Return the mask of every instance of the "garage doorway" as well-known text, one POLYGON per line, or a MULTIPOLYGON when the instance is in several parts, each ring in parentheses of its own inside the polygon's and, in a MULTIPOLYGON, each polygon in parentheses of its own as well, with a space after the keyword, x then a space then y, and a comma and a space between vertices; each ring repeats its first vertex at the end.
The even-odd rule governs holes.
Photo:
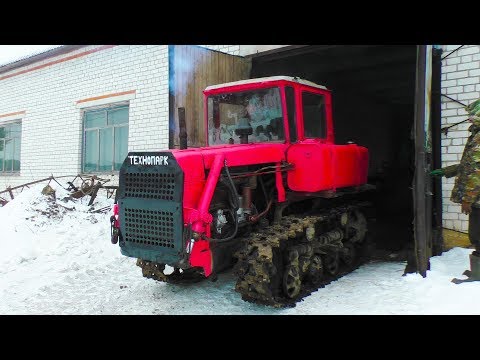
MULTIPOLYGON (((408 260, 406 271, 418 271, 414 227, 415 207, 412 189, 414 180, 416 155, 415 148, 415 121, 416 83, 418 49, 416 45, 311 45, 286 47, 252 55, 251 78, 277 75, 296 76, 325 86, 332 91, 335 143, 342 144, 352 141, 368 148, 370 153, 369 183, 377 186, 368 199, 372 204, 370 217, 370 233, 376 249, 376 256, 394 260, 408 260)), ((441 239, 441 201, 428 199, 428 225, 438 230, 427 232, 428 239, 416 239, 426 246, 427 259, 441 251, 441 246, 435 246, 441 239)), ((425 134, 436 134, 435 128, 440 124, 440 115, 437 107, 440 103, 437 94, 431 98, 432 111, 431 126, 425 130, 425 134)), ((432 71, 432 86, 440 83, 440 71, 432 71)), ((433 154, 440 153, 439 142, 433 136, 433 154)), ((433 157, 427 155, 428 167, 435 166, 433 157)), ((424 273, 425 264, 420 264, 420 272, 424 273)), ((437 188, 435 194, 442 194, 437 188)))

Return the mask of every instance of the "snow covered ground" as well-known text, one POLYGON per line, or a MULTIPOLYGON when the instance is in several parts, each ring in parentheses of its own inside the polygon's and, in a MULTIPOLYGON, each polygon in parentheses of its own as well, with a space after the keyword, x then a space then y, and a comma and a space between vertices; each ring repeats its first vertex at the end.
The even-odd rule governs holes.
MULTIPOLYGON (((371 262, 308 296, 294 308, 276 309, 244 302, 234 290, 235 281, 231 273, 220 274, 218 282, 206 281, 190 285, 174 285, 162 283, 142 277, 140 268, 135 265, 135 260, 121 255, 118 245, 111 245, 109 238, 109 213, 90 213, 87 204, 89 198, 65 202, 60 199, 69 194, 56 184, 56 201, 40 194, 45 183, 23 192, 0 210, 0 314, 270 314, 274 315, 293 314, 479 314, 480 281, 456 285, 450 282, 453 277, 463 278, 462 272, 469 267, 469 249, 455 248, 431 260, 431 268, 426 279, 417 274, 402 276, 405 266, 404 262, 371 262)), ((94 205, 96 209, 112 204, 112 199, 98 199, 94 205)))

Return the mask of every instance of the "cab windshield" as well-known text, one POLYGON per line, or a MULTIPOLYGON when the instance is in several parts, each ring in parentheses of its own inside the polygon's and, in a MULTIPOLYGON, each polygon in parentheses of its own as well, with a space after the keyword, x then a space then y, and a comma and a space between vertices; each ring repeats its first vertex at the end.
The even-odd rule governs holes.
POLYGON ((207 101, 208 113, 208 141, 210 145, 225 144, 236 144, 240 143, 240 133, 248 133, 248 143, 279 141, 285 140, 283 118, 280 93, 278 86, 273 88, 259 89, 241 92, 233 92, 210 96, 207 101))

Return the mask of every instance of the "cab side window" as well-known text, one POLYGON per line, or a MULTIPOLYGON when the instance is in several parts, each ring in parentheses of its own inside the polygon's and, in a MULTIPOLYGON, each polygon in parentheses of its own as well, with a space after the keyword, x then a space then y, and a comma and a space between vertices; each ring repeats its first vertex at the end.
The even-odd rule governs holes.
POLYGON ((303 92, 302 95, 303 113, 304 129, 305 138, 326 138, 326 117, 325 98, 323 95, 306 92, 303 92))

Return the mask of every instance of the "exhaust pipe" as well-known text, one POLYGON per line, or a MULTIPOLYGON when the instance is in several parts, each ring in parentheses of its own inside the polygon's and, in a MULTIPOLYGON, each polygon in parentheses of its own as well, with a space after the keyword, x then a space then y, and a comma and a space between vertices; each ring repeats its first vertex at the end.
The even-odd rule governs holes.
POLYGON ((185 112, 185 108, 181 107, 178 108, 179 129, 179 139, 180 149, 187 149, 187 136, 186 125, 185 112))

